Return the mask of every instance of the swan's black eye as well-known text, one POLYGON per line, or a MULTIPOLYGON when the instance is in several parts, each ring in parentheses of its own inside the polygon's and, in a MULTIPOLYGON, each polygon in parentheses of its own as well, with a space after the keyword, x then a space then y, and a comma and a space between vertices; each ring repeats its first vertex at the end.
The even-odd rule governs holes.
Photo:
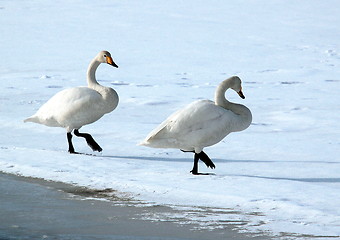
POLYGON ((104 58, 106 58, 108 56, 104 54, 104 58))

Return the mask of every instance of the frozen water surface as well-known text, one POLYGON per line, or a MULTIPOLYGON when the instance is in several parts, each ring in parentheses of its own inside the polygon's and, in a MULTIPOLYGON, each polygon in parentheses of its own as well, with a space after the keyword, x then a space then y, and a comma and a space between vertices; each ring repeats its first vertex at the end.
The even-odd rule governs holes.
MULTIPOLYGON (((340 152, 339 129, 340 50, 339 45, 340 5, 338 1, 236 1, 232 2, 214 1, 174 1, 163 3, 156 1, 103 1, 99 2, 73 1, 4 1, 0 2, 0 91, 0 171, 64 182, 97 189, 111 188, 139 200, 176 207, 217 209, 201 216, 207 221, 244 221, 243 231, 258 232, 265 231, 285 239, 286 235, 302 239, 314 236, 327 239, 340 237, 340 206, 337 200, 340 195, 340 152), (205 150, 216 164, 216 170, 210 171, 200 164, 200 171, 215 173, 207 176, 193 176, 189 174, 192 164, 192 154, 173 150, 144 148, 136 145, 158 124, 174 111, 197 99, 213 99, 214 91, 219 82, 232 75, 238 75, 243 81, 244 101, 232 92, 225 94, 230 100, 248 106, 253 114, 253 124, 243 132, 231 134, 220 143, 205 150), (65 130, 32 124, 24 124, 22 120, 31 115, 54 94, 62 89, 86 84, 85 79, 88 62, 102 49, 109 50, 120 68, 116 69, 106 65, 98 67, 97 76, 103 85, 114 87, 122 99, 117 109, 94 124, 81 128, 85 132, 90 132, 104 149, 103 153, 92 156, 68 155, 65 130), (220 211, 235 211, 234 215, 219 214, 220 211)), ((91 153, 83 139, 75 139, 75 148, 80 152, 91 153)))

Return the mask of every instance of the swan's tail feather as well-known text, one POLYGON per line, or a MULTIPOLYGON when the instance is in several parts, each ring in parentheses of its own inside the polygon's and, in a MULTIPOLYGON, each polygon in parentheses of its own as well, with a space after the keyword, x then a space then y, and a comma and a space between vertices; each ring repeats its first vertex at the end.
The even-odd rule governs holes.
POLYGON ((40 122, 37 116, 32 116, 24 120, 25 124, 27 122, 31 122, 40 123, 40 122))
POLYGON ((148 142, 144 140, 140 142, 136 145, 141 146, 145 146, 149 145, 149 142, 148 142))
POLYGON ((138 143, 137 145, 140 146, 144 146, 156 148, 163 148, 158 146, 159 145, 156 145, 152 142, 147 139, 145 140, 144 140, 138 143))

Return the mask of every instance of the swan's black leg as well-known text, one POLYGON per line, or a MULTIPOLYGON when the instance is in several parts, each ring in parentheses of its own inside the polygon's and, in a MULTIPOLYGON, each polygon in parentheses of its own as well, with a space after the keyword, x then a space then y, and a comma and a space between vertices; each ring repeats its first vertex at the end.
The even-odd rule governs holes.
POLYGON ((87 143, 91 148, 94 152, 95 151, 101 152, 102 150, 102 149, 98 144, 93 138, 90 134, 86 133, 79 133, 78 129, 76 129, 75 128, 74 133, 76 136, 85 138, 85 139, 87 143))
POLYGON ((207 167, 209 167, 213 169, 215 168, 215 166, 211 159, 202 151, 198 154, 200 160, 201 160, 205 163, 207 167))
POLYGON ((198 167, 199 155, 200 154, 194 153, 194 163, 193 168, 190 172, 195 175, 199 174, 198 173, 198 167))
POLYGON ((67 138, 69 147, 68 152, 72 154, 76 153, 73 146, 72 141, 72 136, 71 132, 67 132, 67 138))

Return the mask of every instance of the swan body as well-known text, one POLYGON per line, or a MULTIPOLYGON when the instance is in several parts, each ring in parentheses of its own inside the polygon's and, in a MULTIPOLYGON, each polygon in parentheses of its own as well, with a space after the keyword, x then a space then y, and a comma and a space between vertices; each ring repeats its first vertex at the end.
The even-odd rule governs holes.
MULTIPOLYGON (((219 142, 226 137, 230 133, 245 130, 251 124, 252 118, 250 110, 246 107, 242 105, 229 102, 225 97, 226 90, 230 88, 234 90, 244 99, 244 96, 242 92, 241 81, 238 76, 234 76, 225 80, 217 87, 215 95, 215 101, 205 100, 196 101, 171 115, 148 135, 144 141, 140 145, 157 148, 171 148, 180 149, 185 152, 195 152, 195 158, 199 158, 206 163, 208 167, 215 168, 214 164, 203 151, 204 147, 211 146, 219 142)), ((198 174, 197 164, 195 159, 192 174, 198 174)))
MULTIPOLYGON (((119 100, 118 94, 114 89, 100 85, 96 80, 95 75, 96 70, 101 63, 106 63, 116 67, 118 67, 113 61, 109 52, 105 51, 101 51, 90 63, 87 73, 87 77, 88 87, 78 87, 66 89, 57 93, 51 98, 32 116, 24 120, 24 122, 33 122, 45 125, 51 127, 61 127, 66 129, 69 142, 69 152, 74 153, 74 149, 70 138, 72 138, 71 132, 76 129, 75 134, 81 134, 77 131, 83 126, 92 123, 100 119, 103 115, 112 111, 117 107, 119 100)), ((96 151, 100 151, 102 150, 88 133, 85 138, 90 146, 96 151)))

